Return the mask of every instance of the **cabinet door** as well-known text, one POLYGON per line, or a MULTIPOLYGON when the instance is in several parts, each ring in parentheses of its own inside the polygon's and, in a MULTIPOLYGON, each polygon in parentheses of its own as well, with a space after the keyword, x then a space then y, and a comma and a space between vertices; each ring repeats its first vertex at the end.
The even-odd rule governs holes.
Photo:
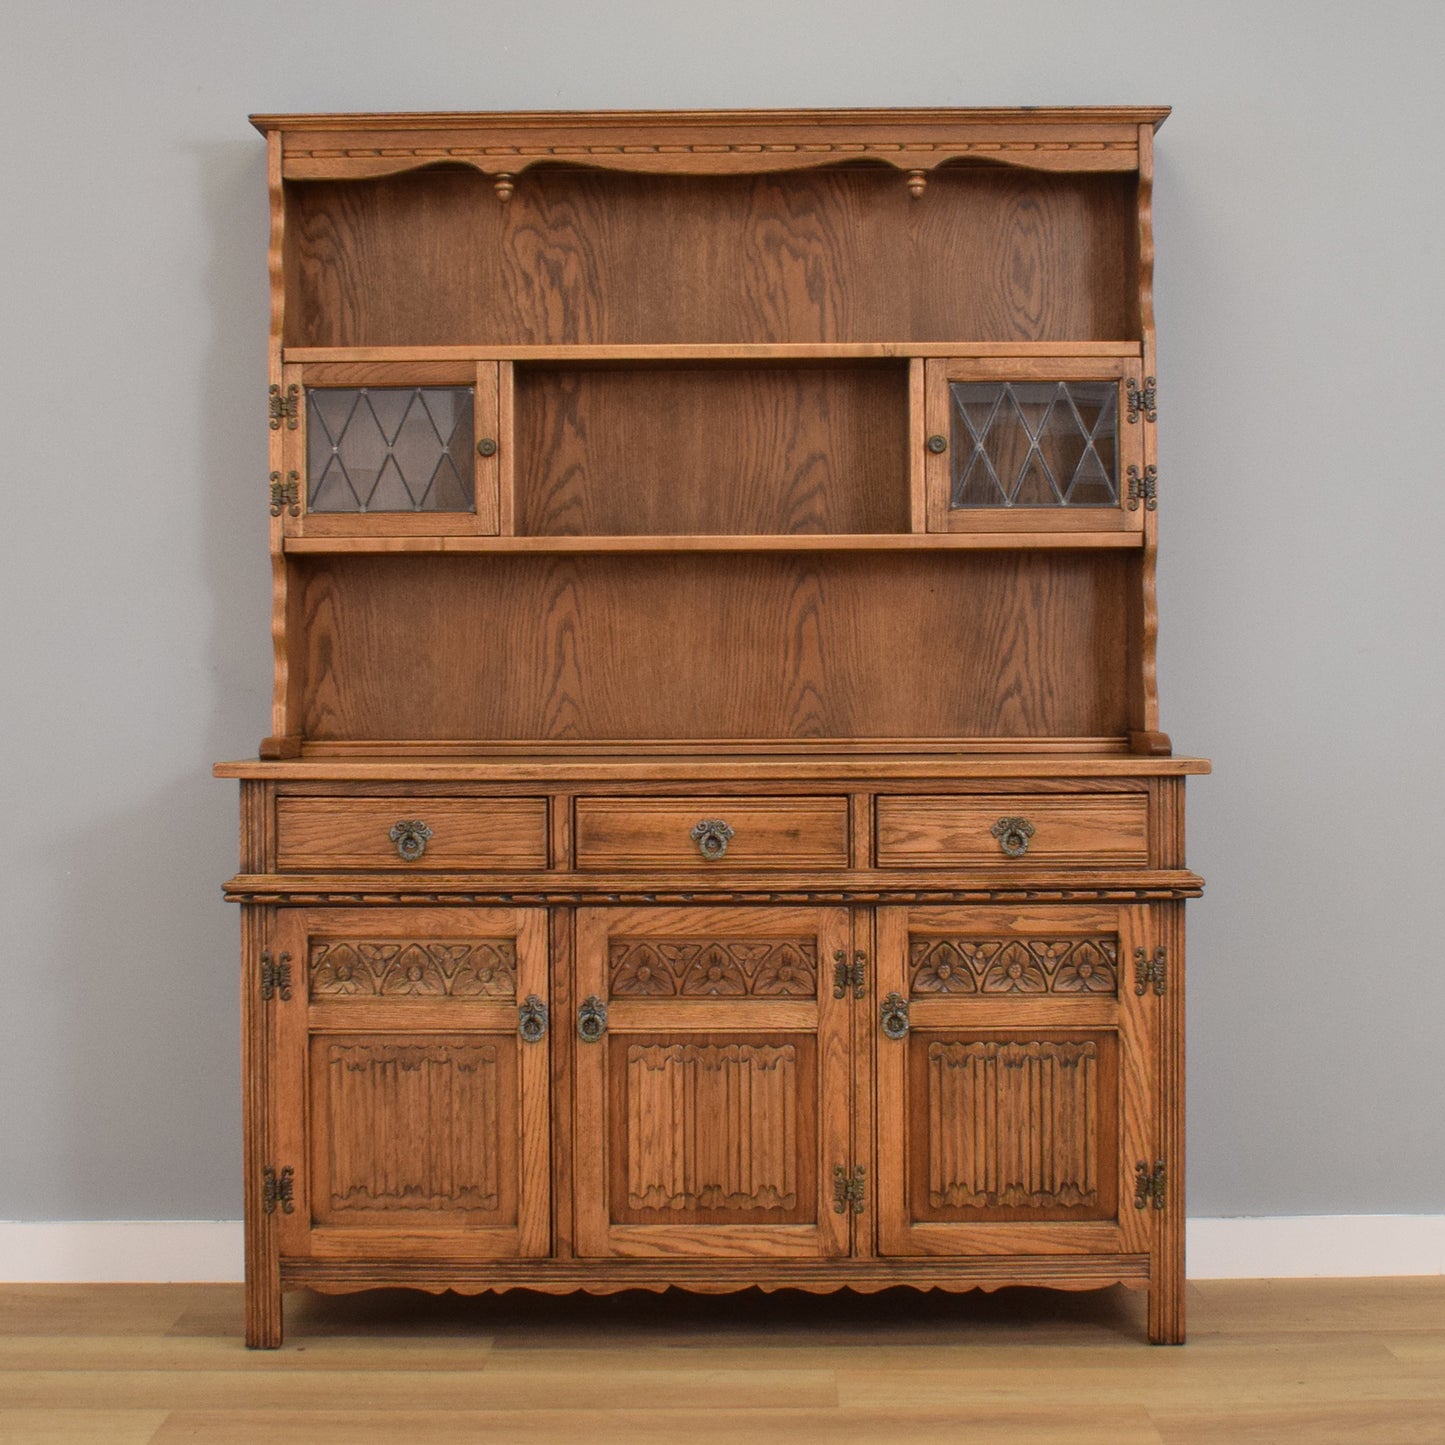
POLYGON ((1152 509, 1142 436, 1153 402, 1132 403, 1139 397, 1139 362, 1121 357, 975 358, 928 361, 926 375, 926 479, 928 530, 935 532, 978 531, 1140 532, 1145 509, 1152 509))
POLYGON ((895 1255, 1139 1253, 1149 1249, 1152 1211, 1135 1208, 1136 1166, 1144 1160, 1153 1168, 1153 1044, 1158 998, 1137 992, 1133 960, 1147 942, 1147 908, 1038 906, 1028 908, 879 909, 877 1050, 876 1054, 880 1253, 895 1255))
POLYGON ((322 1258, 518 1257, 549 1253, 549 1047, 539 1008, 548 995, 545 913, 526 909, 280 909, 272 956, 290 966, 290 981, 277 1000, 273 1104, 278 1167, 293 1170, 291 1208, 281 1216, 282 1256, 322 1258))
POLYGON ((834 1201, 834 1171, 849 1166, 849 1003, 833 989, 835 962, 849 956, 849 915, 844 908, 583 908, 577 914, 576 993, 581 1005, 577 1024, 574 1163, 577 1251, 590 1256, 833 1257, 848 1252, 851 1214, 834 1201))
POLYGON ((317 362, 285 366, 272 424, 283 436, 284 474, 273 475, 273 515, 280 516, 287 539, 366 536, 495 534, 498 530, 500 473, 509 438, 502 436, 500 409, 501 372, 496 361, 415 361, 404 363, 317 362))

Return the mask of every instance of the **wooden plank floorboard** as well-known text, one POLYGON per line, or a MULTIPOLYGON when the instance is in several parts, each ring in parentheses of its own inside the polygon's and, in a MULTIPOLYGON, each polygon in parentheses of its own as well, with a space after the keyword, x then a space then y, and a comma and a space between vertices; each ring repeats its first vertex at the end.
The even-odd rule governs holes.
POLYGON ((1075 1294, 1022 1290, 960 1296, 893 1291, 874 1296, 802 1295, 550 1297, 518 1293, 468 1298, 385 1290, 354 1296, 289 1295, 286 1346, 275 1352, 243 1349, 241 1290, 232 1286, 0 1286, 0 1445, 203 1441, 309 1445, 463 1441, 714 1442, 983 1442, 1094 1445, 1445 1445, 1445 1278, 1410 1280, 1203 1282, 1190 1288, 1191 1344, 1179 1350, 1143 1344, 1144 1298, 1123 1289, 1075 1294))

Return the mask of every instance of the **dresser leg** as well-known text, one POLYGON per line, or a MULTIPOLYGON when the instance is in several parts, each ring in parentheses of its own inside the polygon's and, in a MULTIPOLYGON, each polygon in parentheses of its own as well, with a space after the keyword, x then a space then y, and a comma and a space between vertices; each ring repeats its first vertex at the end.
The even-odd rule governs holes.
POLYGON ((245 1342, 249 1349, 275 1349, 281 1346, 283 1339, 282 1298, 274 1255, 270 1259, 256 1262, 257 1268, 248 1262, 245 1289, 245 1342))
POLYGON ((1185 1285, 1182 1247, 1174 1247, 1171 1240, 1156 1257, 1154 1277, 1148 1291, 1148 1338, 1152 1345, 1177 1345, 1185 1343, 1185 1285))

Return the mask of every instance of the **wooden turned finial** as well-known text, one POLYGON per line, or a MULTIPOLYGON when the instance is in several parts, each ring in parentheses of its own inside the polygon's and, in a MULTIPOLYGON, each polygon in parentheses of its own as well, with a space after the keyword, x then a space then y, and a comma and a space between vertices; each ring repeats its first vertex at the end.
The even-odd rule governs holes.
POLYGON ((927 173, 921 169, 914 169, 907 172, 907 185, 911 196, 914 200, 921 198, 924 193, 927 183, 927 173))
POLYGON ((500 173, 495 177, 494 186, 499 200, 504 203, 510 200, 515 190, 515 176, 510 173, 500 173))

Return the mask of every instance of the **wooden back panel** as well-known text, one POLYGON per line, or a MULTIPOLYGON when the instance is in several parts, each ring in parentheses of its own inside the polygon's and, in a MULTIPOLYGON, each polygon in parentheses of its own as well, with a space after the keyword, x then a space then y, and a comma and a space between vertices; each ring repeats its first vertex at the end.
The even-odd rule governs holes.
POLYGON ((656 176, 535 166, 519 178, 513 198, 501 204, 489 179, 468 169, 429 169, 377 180, 286 182, 286 345, 324 346, 1006 340, 1125 340, 1139 337, 1136 177, 1128 173, 1047 173, 959 163, 938 168, 916 201, 892 167, 868 166, 758 175, 656 176))
POLYGON ((520 534, 563 535, 885 532, 909 530, 907 363, 569 370, 517 368, 515 388, 517 527, 520 534))
POLYGON ((1104 550, 989 553, 744 553, 454 556, 342 555, 294 560, 302 732, 311 740, 623 740, 1122 736, 1128 729, 1126 593, 1131 559, 1104 550))

